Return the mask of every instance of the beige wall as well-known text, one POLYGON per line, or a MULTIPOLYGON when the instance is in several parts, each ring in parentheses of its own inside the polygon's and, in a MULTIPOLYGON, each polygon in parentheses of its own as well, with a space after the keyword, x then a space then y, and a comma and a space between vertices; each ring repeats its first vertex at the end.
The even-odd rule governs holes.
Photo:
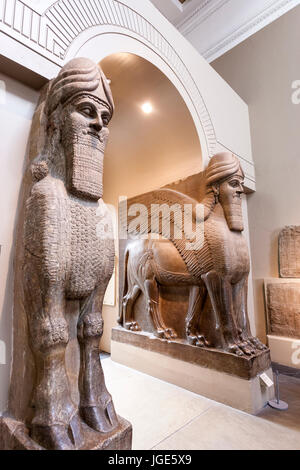
POLYGON ((292 104, 292 83, 296 80, 300 80, 300 55, 299 51, 300 37, 300 7, 297 7, 270 25, 242 43, 211 64, 215 69, 246 102, 249 106, 253 156, 256 168, 257 192, 248 197, 248 205, 255 299, 256 323, 258 334, 264 338, 265 332, 265 324, 263 290, 263 277, 278 277, 278 235, 281 228, 288 224, 300 224, 300 105, 292 104))
POLYGON ((0 264, 0 337, 1 351, 5 344, 5 358, 0 358, 0 412, 5 409, 9 381, 12 344, 13 281, 13 256, 14 230, 17 218, 19 192, 24 169, 24 165, 27 142, 38 93, 4 75, 0 74, 0 159, 1 163, 0 178, 0 243, 1 247, 0 264))

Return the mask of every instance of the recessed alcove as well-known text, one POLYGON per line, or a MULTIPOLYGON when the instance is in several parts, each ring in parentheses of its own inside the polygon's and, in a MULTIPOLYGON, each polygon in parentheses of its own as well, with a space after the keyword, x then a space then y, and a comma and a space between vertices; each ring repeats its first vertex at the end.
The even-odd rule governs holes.
MULTIPOLYGON (((119 197, 124 196, 128 198, 160 187, 199 172, 203 169, 201 146, 198 134, 192 117, 182 97, 171 81, 165 76, 163 72, 146 59, 131 53, 115 53, 104 58, 101 62, 101 66, 109 80, 115 102, 115 113, 109 126, 110 132, 109 144, 106 150, 104 168, 104 201, 117 209, 119 197), (145 113, 142 108, 144 104, 151 104, 153 112, 145 113)), ((113 286, 115 294, 115 307, 104 305, 104 334, 100 344, 103 350, 110 351, 111 328, 116 325, 116 321, 118 314, 118 269, 119 261, 117 252, 115 286, 113 286)))
POLYGON ((109 80, 115 102, 115 113, 109 127, 110 131, 110 137, 105 157, 104 186, 104 196, 106 202, 116 204, 119 195, 125 195, 129 197, 158 187, 202 170, 201 148, 198 135, 191 115, 183 99, 176 88, 164 74, 155 66, 144 58, 128 53, 112 54, 101 61, 101 66, 109 80), (143 112, 142 107, 146 103, 152 103, 153 112, 147 114, 143 112))

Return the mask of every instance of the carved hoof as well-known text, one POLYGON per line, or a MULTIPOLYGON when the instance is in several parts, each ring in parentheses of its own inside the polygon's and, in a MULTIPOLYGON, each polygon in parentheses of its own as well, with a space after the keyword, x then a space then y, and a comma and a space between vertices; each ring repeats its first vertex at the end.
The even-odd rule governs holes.
POLYGON ((208 347, 206 348, 210 347, 210 344, 203 335, 199 335, 198 333, 197 338, 196 346, 197 345, 199 347, 208 347))
POLYGON ((85 406, 80 408, 80 413, 83 419, 87 425, 96 431, 106 433, 110 432, 118 426, 118 421, 114 406, 112 401, 109 401, 105 407, 97 406, 85 406))
POLYGON ((246 342, 239 343, 238 346, 241 351, 247 356, 250 356, 255 355, 255 349, 253 349, 253 345, 250 345, 249 342, 245 341, 246 342))
POLYGON ((130 327, 131 332, 132 331, 141 331, 141 329, 137 322, 133 321, 130 327))
POLYGON ((238 356, 243 356, 244 354, 244 352, 240 349, 238 345, 234 344, 234 345, 229 346, 227 349, 228 352, 234 354, 238 356))
POLYGON ((192 345, 198 345, 197 343, 198 339, 197 341, 197 336, 193 335, 188 335, 187 338, 188 343, 192 345))
POLYGON ((68 426, 62 425, 43 426, 37 425, 33 425, 31 433, 31 438, 39 444, 46 449, 51 450, 75 450, 75 447, 70 438, 68 430, 68 426))
POLYGON ((252 336, 249 340, 256 349, 260 351, 268 350, 268 347, 264 344, 257 338, 253 337, 252 336))
POLYGON ((162 328, 157 330, 157 336, 161 338, 163 338, 169 340, 175 340, 177 337, 177 335, 174 329, 170 328, 166 328, 164 329, 162 328))
POLYGON ((141 329, 137 322, 136 321, 132 321, 130 322, 126 322, 125 324, 125 328, 131 331, 141 331, 141 329))
POLYGON ((245 356, 250 357, 255 355, 256 351, 252 343, 251 344, 248 340, 244 340, 246 341, 236 343, 231 345, 227 348, 227 351, 238 356, 245 356))

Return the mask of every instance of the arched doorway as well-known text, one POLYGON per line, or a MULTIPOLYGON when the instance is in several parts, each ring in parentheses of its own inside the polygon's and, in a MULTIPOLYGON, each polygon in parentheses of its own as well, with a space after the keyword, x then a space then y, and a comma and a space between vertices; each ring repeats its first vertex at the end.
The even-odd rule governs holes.
MULTIPOLYGON (((126 53, 116 53, 106 57, 101 61, 101 65, 106 75, 111 82, 111 87, 116 107, 114 116, 110 124, 110 137, 105 157, 104 172, 104 201, 117 209, 119 197, 131 197, 166 185, 201 171, 203 167, 202 150, 197 130, 190 112, 184 100, 176 88, 166 75, 149 61, 137 55, 126 53), (142 106, 148 103, 152 108, 152 112, 145 113, 142 106)), ((105 303, 103 314, 104 320, 104 332, 101 342, 101 346, 104 351, 110 351, 111 328, 116 325, 116 321, 118 314, 118 287, 119 272, 118 246, 116 242, 116 270, 110 290, 110 296, 105 303)))

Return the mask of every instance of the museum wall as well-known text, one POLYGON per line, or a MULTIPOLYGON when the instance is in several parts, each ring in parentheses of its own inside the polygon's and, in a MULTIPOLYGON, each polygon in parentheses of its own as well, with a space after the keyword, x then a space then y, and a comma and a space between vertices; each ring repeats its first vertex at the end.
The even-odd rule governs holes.
POLYGON ((248 196, 248 207, 255 299, 255 309, 257 333, 261 338, 265 338, 265 322, 263 288, 263 279, 267 277, 278 277, 278 234, 285 225, 300 225, 300 193, 299 186, 300 164, 300 139, 299 124, 300 106, 293 103, 300 94, 291 86, 295 81, 300 80, 299 66, 300 16, 300 7, 297 7, 242 43, 211 64, 214 68, 249 105, 253 155, 256 171, 257 192, 248 196))
POLYGON ((19 201, 18 200, 21 181, 23 174, 26 149, 33 113, 38 97, 38 92, 0 73, 0 115, 1 127, 0 150, 1 161, 0 184, 1 190, 0 207, 1 211, 0 236, 1 253, 0 258, 0 334, 1 352, 5 351, 5 357, 1 353, 0 362, 0 411, 4 409, 6 404, 6 398, 9 380, 12 342, 13 279, 13 256, 14 232, 17 218, 19 201))

